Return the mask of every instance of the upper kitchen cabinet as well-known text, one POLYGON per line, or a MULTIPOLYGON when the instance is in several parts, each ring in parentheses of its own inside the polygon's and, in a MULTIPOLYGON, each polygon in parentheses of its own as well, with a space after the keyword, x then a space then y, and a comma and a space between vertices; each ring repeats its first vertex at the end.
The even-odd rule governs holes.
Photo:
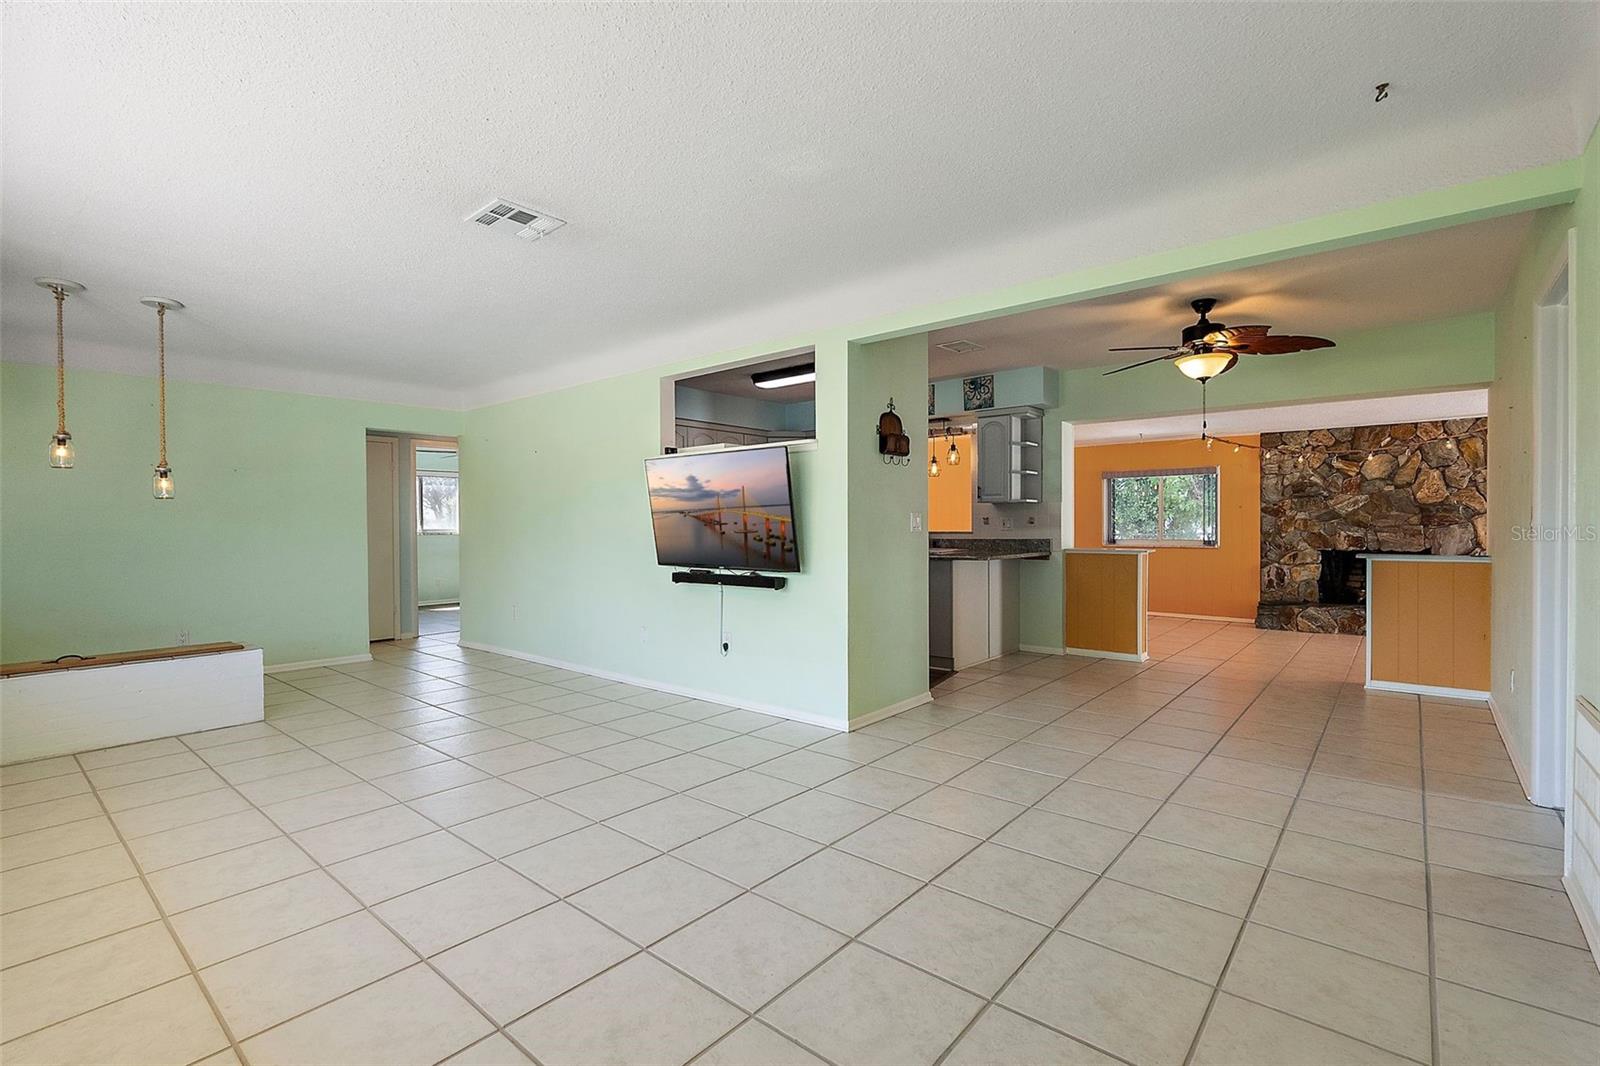
POLYGON ((977 424, 977 500, 989 503, 1039 503, 1042 499, 1043 439, 1043 415, 1036 409, 1028 408, 1009 412, 1000 412, 979 416, 977 424))

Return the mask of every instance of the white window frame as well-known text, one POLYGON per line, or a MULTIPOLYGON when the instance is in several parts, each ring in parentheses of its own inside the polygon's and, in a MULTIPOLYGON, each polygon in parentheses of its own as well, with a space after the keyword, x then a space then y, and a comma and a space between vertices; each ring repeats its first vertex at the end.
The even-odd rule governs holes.
POLYGON ((1219 466, 1204 467, 1125 471, 1123 470, 1102 472, 1102 544, 1107 547, 1161 548, 1166 547, 1201 548, 1220 548, 1221 479, 1219 466), (1165 528, 1165 481, 1158 481, 1156 524, 1157 537, 1150 539, 1128 540, 1116 538, 1113 530, 1114 517, 1113 504, 1114 482, 1121 479, 1152 478, 1163 479, 1169 476, 1192 475, 1210 475, 1216 482, 1216 504, 1214 514, 1216 534, 1214 540, 1165 538, 1162 534, 1165 528))
POLYGON ((414 476, 414 487, 416 502, 416 528, 419 536, 458 536, 460 532, 460 522, 459 471, 446 471, 416 470, 414 476), (426 477, 431 478, 448 478, 455 479, 457 483, 457 528, 454 530, 424 529, 423 508, 422 479, 426 477))

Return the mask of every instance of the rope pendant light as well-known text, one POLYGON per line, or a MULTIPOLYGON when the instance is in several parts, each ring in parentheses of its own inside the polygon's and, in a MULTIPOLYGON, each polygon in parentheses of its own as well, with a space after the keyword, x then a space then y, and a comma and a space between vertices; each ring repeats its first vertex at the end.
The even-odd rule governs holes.
POLYGON ((64 305, 67 295, 85 292, 85 287, 79 283, 54 277, 36 277, 34 283, 52 292, 56 307, 57 426, 49 447, 49 465, 55 469, 72 469, 75 461, 75 452, 71 435, 66 428, 64 333, 64 305))
POLYGON ((159 455, 153 478, 153 495, 160 500, 175 498, 175 487, 170 466, 167 457, 165 356, 165 315, 168 309, 178 310, 184 307, 182 303, 172 299, 153 297, 141 298, 140 303, 156 310, 158 331, 158 409, 159 455))

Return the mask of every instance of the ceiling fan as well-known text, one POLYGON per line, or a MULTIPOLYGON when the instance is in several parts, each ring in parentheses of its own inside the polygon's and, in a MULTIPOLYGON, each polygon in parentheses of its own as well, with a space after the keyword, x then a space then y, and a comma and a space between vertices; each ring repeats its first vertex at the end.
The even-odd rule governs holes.
POLYGON ((1319 337, 1288 335, 1269 336, 1270 326, 1257 324, 1231 327, 1210 321, 1207 316, 1217 303, 1217 299, 1208 297, 1191 300, 1191 306, 1199 315, 1198 321, 1182 330, 1182 344, 1172 346, 1120 347, 1109 351, 1159 351, 1167 353, 1105 372, 1109 375, 1157 362, 1172 360, 1179 370, 1190 378, 1204 382, 1229 370, 1237 363, 1239 355, 1280 355, 1306 350, 1334 347, 1334 341, 1319 337))

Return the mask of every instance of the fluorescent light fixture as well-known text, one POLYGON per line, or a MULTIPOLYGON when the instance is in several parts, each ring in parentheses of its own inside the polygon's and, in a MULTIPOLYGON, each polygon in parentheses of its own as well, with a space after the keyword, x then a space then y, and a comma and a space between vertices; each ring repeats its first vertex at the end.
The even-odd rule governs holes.
POLYGON ((773 389, 814 382, 816 378, 814 362, 785 368, 758 372, 751 375, 752 382, 758 389, 773 389))

